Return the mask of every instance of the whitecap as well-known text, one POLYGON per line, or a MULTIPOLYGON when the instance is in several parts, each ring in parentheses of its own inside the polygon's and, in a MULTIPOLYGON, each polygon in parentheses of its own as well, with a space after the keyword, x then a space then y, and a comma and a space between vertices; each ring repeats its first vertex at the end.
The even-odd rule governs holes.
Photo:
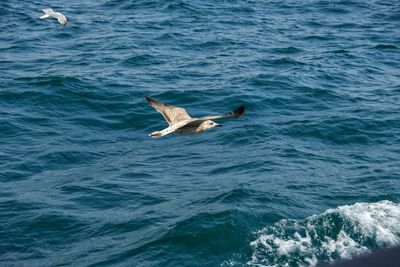
POLYGON ((331 262, 338 259, 346 259, 369 251, 373 249, 392 246, 400 244, 400 204, 385 200, 373 203, 357 203, 353 205, 340 206, 334 209, 330 209, 321 214, 311 216, 303 220, 281 220, 273 225, 256 232, 257 239, 250 243, 253 249, 252 259, 246 264, 250 266, 314 266, 319 262, 331 262))

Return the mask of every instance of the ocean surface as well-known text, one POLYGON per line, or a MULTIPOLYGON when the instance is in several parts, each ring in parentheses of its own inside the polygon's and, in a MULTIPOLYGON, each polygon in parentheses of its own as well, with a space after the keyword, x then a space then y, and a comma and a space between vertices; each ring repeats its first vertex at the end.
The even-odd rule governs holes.
POLYGON ((69 1, 8 0, 0 2, 0 266, 313 266, 400 244, 400 1, 316 1, 163 0, 73 0, 69 1), (246 105, 246 113, 240 118, 221 121, 225 126, 194 136, 169 135, 156 140, 147 135, 168 126, 161 115, 145 102, 146 95, 163 102, 187 108, 192 116, 226 114, 241 104, 246 105), (50 7, 65 14, 69 22, 65 28, 54 19, 41 20, 41 9, 50 7))

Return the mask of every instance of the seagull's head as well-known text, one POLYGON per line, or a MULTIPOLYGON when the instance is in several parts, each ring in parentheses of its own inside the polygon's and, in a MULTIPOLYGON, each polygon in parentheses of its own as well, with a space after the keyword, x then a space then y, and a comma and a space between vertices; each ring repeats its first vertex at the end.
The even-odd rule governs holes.
POLYGON ((58 19, 59 23, 63 25, 64 26, 66 26, 68 23, 67 19, 64 17, 59 17, 58 19))
POLYGON ((211 120, 207 120, 203 122, 202 121, 201 127, 203 130, 207 130, 211 128, 222 126, 222 125, 215 122, 211 120))

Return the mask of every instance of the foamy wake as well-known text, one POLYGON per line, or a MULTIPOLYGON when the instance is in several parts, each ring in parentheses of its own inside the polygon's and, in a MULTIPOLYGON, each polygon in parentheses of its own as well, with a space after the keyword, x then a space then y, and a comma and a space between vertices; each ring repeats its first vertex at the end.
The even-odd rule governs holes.
POLYGON ((250 266, 314 266, 319 262, 330 262, 338 259, 349 258, 376 248, 381 248, 400 244, 400 204, 389 201, 382 201, 374 203, 357 203, 353 205, 341 206, 335 209, 330 209, 319 215, 314 215, 301 221, 291 220, 282 220, 255 233, 260 236, 250 244, 254 250, 251 261, 246 264, 250 266))

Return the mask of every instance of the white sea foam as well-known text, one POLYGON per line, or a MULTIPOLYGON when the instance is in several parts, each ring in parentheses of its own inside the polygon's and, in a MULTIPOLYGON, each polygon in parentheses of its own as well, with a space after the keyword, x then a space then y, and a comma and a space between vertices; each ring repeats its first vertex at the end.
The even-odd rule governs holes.
POLYGON ((321 261, 331 261, 342 258, 348 258, 368 251, 372 248, 386 247, 400 244, 400 204, 389 201, 381 201, 374 203, 357 203, 353 205, 345 205, 334 209, 330 209, 319 215, 314 215, 302 221, 290 220, 281 220, 273 226, 267 227, 257 232, 258 238, 250 244, 254 250, 251 261, 246 264, 252 266, 314 266, 321 261))

